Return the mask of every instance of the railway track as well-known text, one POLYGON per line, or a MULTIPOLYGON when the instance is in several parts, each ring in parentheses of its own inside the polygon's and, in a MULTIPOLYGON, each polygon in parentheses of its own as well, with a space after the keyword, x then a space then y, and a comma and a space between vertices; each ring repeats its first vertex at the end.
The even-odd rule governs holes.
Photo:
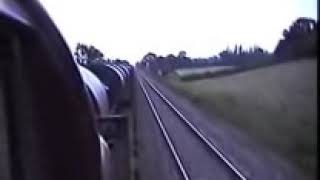
POLYGON ((185 180, 200 179, 233 179, 248 180, 226 157, 218 148, 215 144, 206 138, 206 136, 199 131, 196 126, 189 121, 173 104, 152 82, 142 75, 140 73, 138 80, 144 95, 148 103, 170 151, 177 165, 177 169, 181 175, 181 178, 185 180))

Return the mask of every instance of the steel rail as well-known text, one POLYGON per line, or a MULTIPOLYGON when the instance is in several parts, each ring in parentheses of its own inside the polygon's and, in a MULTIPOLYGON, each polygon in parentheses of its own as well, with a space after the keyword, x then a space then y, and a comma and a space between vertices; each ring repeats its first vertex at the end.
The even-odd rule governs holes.
POLYGON ((146 98, 149 105, 150 106, 157 123, 158 124, 165 139, 173 156, 174 156, 175 161, 177 164, 181 174, 182 174, 184 180, 190 180, 190 178, 177 152, 168 134, 166 129, 163 124, 161 119, 150 97, 148 92, 147 92, 145 87, 141 81, 142 80, 138 80, 139 83, 143 91, 143 93, 146 98))
POLYGON ((186 123, 199 138, 213 151, 214 151, 221 160, 231 169, 233 173, 239 177, 239 179, 243 180, 247 180, 247 178, 235 167, 217 147, 214 143, 209 140, 193 125, 167 98, 155 87, 153 83, 151 83, 149 79, 148 80, 145 76, 143 77, 142 77, 147 83, 166 104, 179 116, 181 120, 186 123))

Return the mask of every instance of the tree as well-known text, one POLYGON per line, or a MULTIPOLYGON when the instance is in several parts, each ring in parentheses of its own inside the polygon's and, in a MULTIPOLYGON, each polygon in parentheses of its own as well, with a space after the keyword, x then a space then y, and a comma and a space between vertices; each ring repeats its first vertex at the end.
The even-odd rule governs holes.
POLYGON ((243 54, 243 52, 242 45, 239 45, 239 54, 243 54))
POLYGON ((100 50, 96 48, 92 45, 89 46, 81 43, 78 43, 76 47, 75 54, 76 61, 80 64, 84 65, 91 62, 92 61, 100 60, 103 59, 103 54, 100 50))
POLYGON ((180 51, 178 55, 178 58, 186 58, 187 54, 186 51, 180 51))
POLYGON ((88 59, 91 60, 102 59, 104 55, 103 54, 100 50, 91 45, 89 48, 88 53, 88 59))
POLYGON ((176 58, 173 54, 169 54, 165 57, 167 58, 171 58, 172 59, 176 58))
POLYGON ((157 57, 158 56, 154 53, 150 52, 146 54, 143 58, 144 61, 151 61, 156 59, 157 57))
POLYGON ((310 18, 302 17, 294 21, 291 26, 283 31, 283 39, 280 40, 274 52, 275 55, 280 58, 294 58, 310 56, 316 56, 316 50, 317 42, 316 44, 318 23, 314 20, 310 18))
POLYGON ((86 52, 88 51, 87 46, 83 44, 79 43, 78 43, 76 47, 75 53, 74 53, 76 61, 80 64, 83 65, 87 63, 87 58, 88 60, 87 54, 86 52))
POLYGON ((260 54, 264 53, 264 50, 260 47, 255 45, 253 49, 253 53, 262 53, 260 54))
POLYGON ((283 34, 284 39, 289 39, 290 38, 290 34, 288 30, 286 29, 284 29, 283 34))
POLYGON ((232 53, 237 54, 238 54, 238 47, 239 46, 235 45, 234 52, 232 53))

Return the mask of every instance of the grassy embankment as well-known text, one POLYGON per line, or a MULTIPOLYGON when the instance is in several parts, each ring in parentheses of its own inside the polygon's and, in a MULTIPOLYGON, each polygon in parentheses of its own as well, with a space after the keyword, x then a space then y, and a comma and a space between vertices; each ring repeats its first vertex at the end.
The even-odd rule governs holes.
MULTIPOLYGON (((214 113, 228 123, 240 128, 256 139, 267 147, 272 151, 287 159, 298 167, 308 176, 314 178, 317 171, 316 163, 317 119, 317 87, 316 83, 317 66, 315 60, 300 60, 258 69, 236 74, 216 78, 188 81, 182 81, 177 77, 179 73, 173 73, 166 76, 166 81, 175 89, 189 98, 207 113, 214 113)), ((179 76, 184 76, 181 72, 179 76)))

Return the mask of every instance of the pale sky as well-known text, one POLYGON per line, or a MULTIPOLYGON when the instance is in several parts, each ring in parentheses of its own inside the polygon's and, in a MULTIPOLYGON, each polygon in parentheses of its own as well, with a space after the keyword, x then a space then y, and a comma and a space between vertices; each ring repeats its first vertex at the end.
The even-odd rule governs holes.
POLYGON ((186 50, 188 57, 209 57, 215 55, 228 46, 232 49, 235 44, 242 44, 245 48, 256 44, 272 53, 281 36, 283 29, 288 27, 297 17, 311 17, 317 20, 317 0, 200 0, 40 0, 60 30, 70 48, 73 52, 77 42, 94 45, 104 53, 105 57, 125 59, 132 63, 139 62, 148 51, 165 56, 170 53, 177 55, 180 50, 186 50))

